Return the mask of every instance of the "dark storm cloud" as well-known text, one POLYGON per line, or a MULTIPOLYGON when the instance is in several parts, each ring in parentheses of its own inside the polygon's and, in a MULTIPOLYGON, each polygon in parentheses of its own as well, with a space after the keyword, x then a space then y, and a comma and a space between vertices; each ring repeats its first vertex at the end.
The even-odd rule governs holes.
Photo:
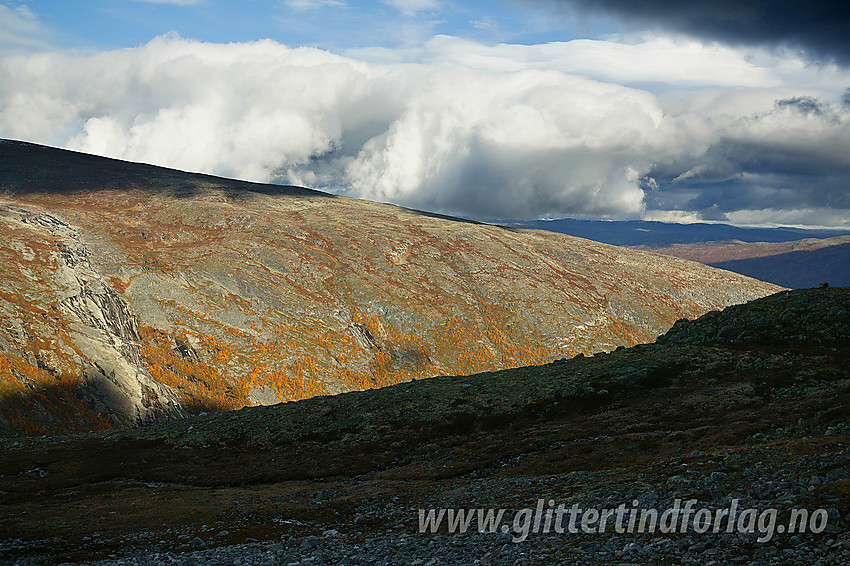
POLYGON ((723 214, 735 211, 768 208, 787 210, 810 208, 826 208, 846 210, 850 205, 846 190, 846 177, 837 174, 803 175, 792 173, 776 173, 762 174, 746 173, 721 181, 703 184, 696 182, 680 184, 662 184, 658 191, 648 192, 646 202, 649 209, 665 210, 678 208, 698 212, 705 220, 723 220, 723 214))
POLYGON ((850 143, 847 108, 842 104, 832 104, 811 96, 793 96, 774 100, 772 109, 738 117, 727 127, 717 131, 721 134, 705 151, 698 154, 668 154, 672 159, 660 158, 647 176, 654 182, 644 184, 647 210, 679 210, 695 212, 704 220, 733 221, 744 223, 776 222, 799 223, 842 224, 850 207, 850 143), (757 213, 765 209, 782 212, 783 220, 771 219, 768 213, 757 213))
POLYGON ((780 110, 788 108, 790 109, 794 109, 805 114, 824 114, 824 106, 818 99, 808 96, 798 96, 789 98, 777 100, 775 103, 775 107, 780 110))
POLYGON ((850 67, 850 7, 846 1, 822 0, 726 0, 704 1, 658 0, 547 0, 584 13, 599 13, 616 16, 624 24, 638 28, 662 28, 706 39, 734 44, 775 46, 784 45, 801 50, 810 58, 837 62, 850 67))
POLYGON ((646 191, 646 204, 649 209, 681 209, 698 212, 704 220, 727 220, 727 214, 735 211, 768 208, 784 210, 819 209, 850 210, 850 164, 825 151, 805 151, 790 145, 779 144, 766 139, 732 140, 726 139, 715 144, 696 160, 688 164, 696 174, 682 178, 680 162, 657 167, 650 173, 658 188, 646 191))

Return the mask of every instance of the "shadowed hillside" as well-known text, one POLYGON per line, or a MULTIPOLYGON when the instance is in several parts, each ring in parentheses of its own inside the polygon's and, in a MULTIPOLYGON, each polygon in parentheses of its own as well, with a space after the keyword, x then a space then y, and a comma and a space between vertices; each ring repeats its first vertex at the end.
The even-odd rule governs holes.
POLYGON ((337 563, 394 563, 485 564, 542 563, 625 564, 739 563, 762 564, 845 563, 850 517, 850 372, 850 288, 787 291, 677 324, 655 343, 537 366, 459 377, 439 377, 378 389, 172 421, 160 425, 65 438, 8 439, 0 443, 0 533, 9 539, 0 548, 9 558, 71 560, 121 556, 130 564, 256 561, 337 563), (793 508, 822 509, 827 521, 818 531, 793 534, 777 529, 764 541, 764 531, 651 534, 537 532, 520 544, 500 532, 418 533, 418 508, 488 508, 517 510, 534 506, 539 499, 610 509, 620 504, 667 509, 677 500, 696 499, 698 508, 724 509, 735 499, 740 508, 777 509, 780 526, 793 508))
POLYGON ((683 258, 699 262, 791 288, 806 288, 818 286, 822 283, 828 283, 834 286, 850 286, 850 236, 837 236, 823 239, 813 238, 784 242, 759 242, 723 241, 694 244, 678 244, 657 248, 641 246, 644 250, 683 258))
POLYGON ((827 282, 834 286, 850 286, 850 245, 848 230, 832 229, 764 228, 742 227, 720 224, 682 224, 647 221, 601 221, 570 219, 517 222, 507 222, 509 226, 535 228, 587 238, 598 241, 691 260, 790 288, 809 288, 827 282))
POLYGON ((506 221, 506 225, 514 227, 540 229, 586 238, 614 245, 655 249, 680 245, 689 245, 737 242, 754 243, 779 243, 797 241, 805 239, 823 239, 850 235, 850 229, 808 229, 785 227, 770 228, 752 227, 744 227, 715 223, 682 223, 638 220, 628 221, 619 221, 572 219, 566 219, 521 221, 506 221))
POLYGON ((793 251, 774 255, 727 261, 709 264, 715 267, 743 274, 791 288, 800 288, 813 287, 825 283, 836 286, 850 286, 850 242, 807 251, 793 251))

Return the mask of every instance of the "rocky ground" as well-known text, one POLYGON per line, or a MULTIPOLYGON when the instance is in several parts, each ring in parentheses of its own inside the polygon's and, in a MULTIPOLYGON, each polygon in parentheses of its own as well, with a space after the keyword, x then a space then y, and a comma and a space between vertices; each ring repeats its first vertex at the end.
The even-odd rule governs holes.
POLYGON ((76 436, 2 440, 0 449, 0 560, 6 563, 197 564, 720 564, 850 564, 850 374, 849 289, 813 289, 782 293, 676 325, 656 343, 534 367, 462 377, 428 379, 381 389, 203 416, 148 427, 76 436), (751 532, 697 532, 693 514, 686 533, 616 533, 611 526, 604 533, 530 532, 523 542, 512 521, 518 511, 534 508, 539 501, 609 510, 619 505, 662 512, 679 500, 696 500, 695 509, 727 509, 736 499, 739 509, 777 510, 776 523, 755 524, 751 532), (436 533, 419 532, 419 508, 505 509, 508 531, 450 533, 444 524, 436 533), (823 514, 816 532, 782 532, 795 508, 823 514))

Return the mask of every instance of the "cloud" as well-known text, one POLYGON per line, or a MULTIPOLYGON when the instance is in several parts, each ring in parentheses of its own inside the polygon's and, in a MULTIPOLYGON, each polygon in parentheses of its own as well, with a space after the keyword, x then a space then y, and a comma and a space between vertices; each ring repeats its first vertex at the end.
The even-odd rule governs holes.
POLYGON ((705 39, 724 42, 734 45, 783 45, 802 50, 810 57, 827 60, 834 60, 844 65, 850 65, 850 11, 845 3, 832 0, 776 0, 769 2, 762 0, 726 0, 711 2, 703 2, 672 0, 529 0, 533 3, 558 5, 581 12, 616 16, 621 23, 636 28, 659 28, 705 39))
POLYGON ((850 105, 843 103, 850 73, 838 70, 824 78, 800 61, 760 54, 756 65, 734 50, 718 52, 742 68, 724 75, 700 49, 716 49, 654 40, 628 46, 575 42, 538 46, 485 46, 443 37, 423 47, 376 56, 374 51, 345 56, 310 48, 291 48, 270 40, 226 45, 196 42, 168 34, 137 48, 84 54, 69 51, 0 56, 0 136, 51 144, 108 156, 257 181, 294 183, 424 209, 491 219, 569 215, 722 219, 744 218, 747 210, 812 211, 793 218, 813 223, 848 222, 844 213, 826 213, 850 209, 850 105), (622 53, 632 63, 624 66, 616 57, 606 66, 605 52, 622 53), (690 78, 686 89, 672 88, 679 72, 690 78), (703 61, 703 77, 686 66, 688 61, 703 61), (662 55, 669 66, 649 64, 662 55), (794 87, 807 78, 807 88, 794 87))
POLYGON ((0 3, 0 49, 6 51, 23 49, 28 50, 48 48, 48 44, 42 38, 48 35, 44 27, 32 11, 25 5, 12 6, 0 3))
POLYGON ((686 101, 667 105, 670 124, 690 150, 658 156, 649 175, 664 189, 647 192, 648 206, 655 208, 684 208, 700 211, 706 219, 724 220, 738 210, 765 208, 765 202, 777 209, 850 209, 850 109, 838 102, 826 102, 813 95, 801 94, 791 97, 786 89, 780 90, 726 91, 689 96, 686 101))
POLYGON ((643 194, 637 185, 638 173, 650 165, 641 150, 652 146, 662 113, 653 96, 647 93, 552 72, 524 71, 506 76, 439 69, 400 79, 412 85, 404 108, 385 132, 368 140, 345 171, 355 192, 373 199, 405 203, 411 206, 473 212, 478 216, 497 217, 509 214, 525 217, 570 210, 578 214, 640 213, 643 194))
POLYGON ((341 0, 284 0, 283 4, 290 9, 299 12, 314 10, 327 7, 342 7, 347 5, 345 1, 341 0))
POLYGON ((809 96, 796 96, 775 101, 775 108, 779 110, 788 109, 794 109, 805 114, 823 114, 825 110, 823 104, 816 98, 809 96))
POLYGON ((500 28, 499 24, 491 17, 486 15, 482 17, 469 22, 472 27, 478 30, 494 30, 500 28))
POLYGON ((651 210, 642 215, 642 220, 672 223, 687 224, 705 222, 700 214, 696 212, 679 210, 651 210))
POLYGON ((729 214, 728 221, 739 225, 773 227, 780 226, 789 226, 807 228, 829 228, 839 226, 846 227, 850 226, 850 208, 841 209, 823 208, 785 209, 767 208, 763 209, 756 209, 735 211, 729 214))
POLYGON ((134 1, 148 3, 173 5, 184 6, 203 4, 206 0, 136 0, 134 1))
POLYGON ((582 39, 533 45, 507 44, 486 45, 465 39, 443 35, 434 36, 423 44, 402 49, 359 49, 348 52, 353 57, 378 63, 413 62, 430 65, 450 65, 476 70, 499 73, 529 69, 552 70, 605 82, 611 82, 650 90, 658 94, 672 90, 692 90, 713 87, 778 87, 803 83, 809 88, 833 91, 847 89, 848 73, 838 67, 829 65, 812 65, 802 58, 756 49, 741 50, 718 44, 705 44, 697 41, 645 33, 638 41, 582 39))
POLYGON ((437 0, 380 0, 384 3, 396 9, 403 14, 409 16, 413 16, 421 12, 438 10, 440 6, 440 2, 437 0))
POLYGON ((418 61, 430 63, 450 63, 476 69, 497 72, 534 68, 559 71, 604 81, 623 83, 675 83, 678 88, 712 85, 760 86, 779 83, 781 78, 773 75, 774 71, 764 67, 744 54, 722 46, 707 46, 697 42, 677 42, 665 37, 651 36, 638 43, 626 43, 598 40, 577 40, 534 45, 521 45, 501 44, 489 46, 449 36, 436 36, 425 44, 416 56, 418 61))

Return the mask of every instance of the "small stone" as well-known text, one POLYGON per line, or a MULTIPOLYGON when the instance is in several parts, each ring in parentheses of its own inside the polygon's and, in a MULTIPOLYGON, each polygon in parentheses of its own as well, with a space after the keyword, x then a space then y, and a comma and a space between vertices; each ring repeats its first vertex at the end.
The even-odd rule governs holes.
POLYGON ((668 478, 666 482, 668 486, 672 486, 685 484, 688 481, 686 477, 681 475, 675 475, 668 478))

